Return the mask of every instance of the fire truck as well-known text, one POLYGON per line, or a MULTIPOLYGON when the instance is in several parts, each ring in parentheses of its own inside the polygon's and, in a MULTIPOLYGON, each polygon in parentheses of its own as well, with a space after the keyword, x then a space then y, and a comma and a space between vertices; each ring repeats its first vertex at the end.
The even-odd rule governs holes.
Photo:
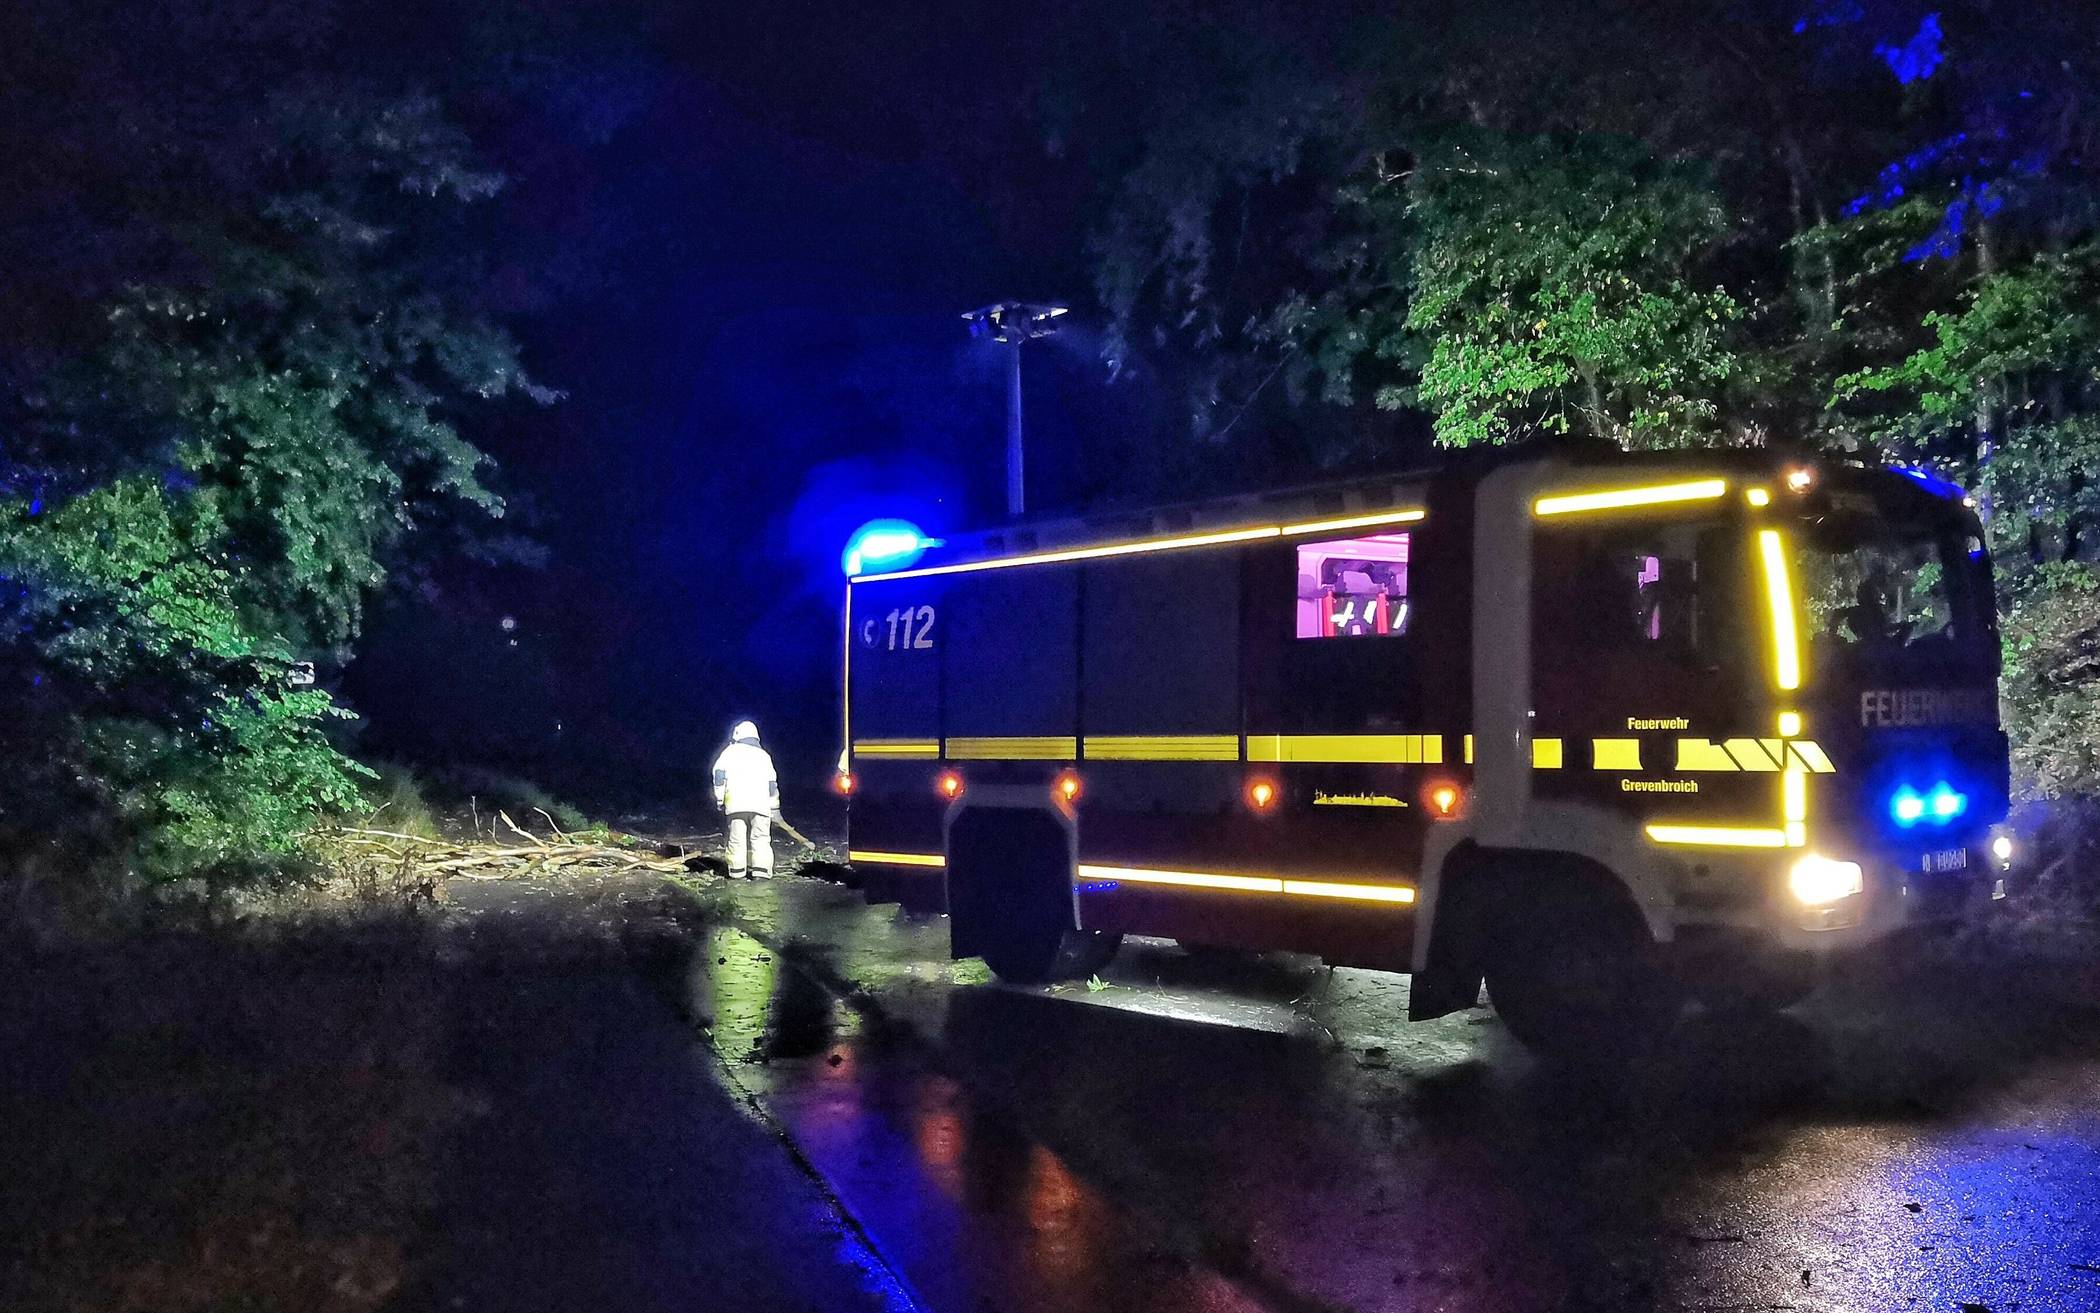
POLYGON ((1652 1027, 1693 997, 1716 1009, 1784 1007, 1806 993, 1829 956, 2002 899, 2013 861, 1991 569, 1978 516, 1960 490, 1921 473, 1749 451, 1628 455, 1521 449, 1436 470, 1137 512, 1008 527, 848 566, 844 741, 837 784, 850 798, 850 859, 869 897, 947 913, 955 956, 979 955, 1002 980, 1035 983, 1099 970, 1125 935, 1169 937, 1190 945, 1314 954, 1329 963, 1411 973, 1410 1016, 1429 1019, 1489 999, 1519 1040, 1548 1049, 1586 1048, 1652 1027))

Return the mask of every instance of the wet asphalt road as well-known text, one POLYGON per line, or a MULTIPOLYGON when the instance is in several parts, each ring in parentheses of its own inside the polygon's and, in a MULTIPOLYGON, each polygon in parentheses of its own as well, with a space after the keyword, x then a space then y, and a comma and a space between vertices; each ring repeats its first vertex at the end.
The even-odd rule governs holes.
POLYGON ((1199 960, 1166 943, 1132 940, 1100 982, 1026 991, 990 984, 980 964, 948 961, 943 922, 865 906, 851 892, 807 879, 704 890, 719 925, 657 984, 709 1040, 719 1080, 784 1138, 900 1288, 904 1304, 947 1313, 1180 1310, 2100 1309, 2100 1016, 2087 980, 1939 951, 1916 967, 1859 969, 1795 1014, 1744 1026, 1688 1021, 1663 1054, 1638 1068, 1581 1079, 1544 1070, 1509 1040, 1487 1010, 1407 1024, 1405 980, 1287 957, 1199 960))

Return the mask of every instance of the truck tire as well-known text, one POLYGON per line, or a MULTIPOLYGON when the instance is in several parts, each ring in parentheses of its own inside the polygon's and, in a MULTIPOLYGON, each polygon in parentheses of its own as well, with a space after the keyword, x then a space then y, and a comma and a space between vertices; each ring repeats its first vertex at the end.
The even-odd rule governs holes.
POLYGON ((1631 1055, 1675 1021, 1683 994, 1662 966, 1657 947, 1637 909, 1621 891, 1571 871, 1553 870, 1523 879, 1510 887, 1491 931, 1486 964, 1486 983, 1490 1000, 1512 1034, 1529 1049, 1551 1060, 1580 1066, 1616 1061, 1631 1055))
POLYGON ((971 905, 973 921, 971 948, 1000 980, 1010 983, 1034 985, 1090 976, 1105 966, 1119 948, 1121 935, 1081 930, 1074 925, 1070 870, 1060 834, 1033 815, 978 816, 951 857, 951 876, 977 881, 979 892, 971 905))
POLYGON ((991 971, 1004 983, 1037 985, 1092 976, 1107 965, 1120 947, 1121 935, 1043 924, 1032 928, 1010 924, 985 945, 981 956, 991 971))

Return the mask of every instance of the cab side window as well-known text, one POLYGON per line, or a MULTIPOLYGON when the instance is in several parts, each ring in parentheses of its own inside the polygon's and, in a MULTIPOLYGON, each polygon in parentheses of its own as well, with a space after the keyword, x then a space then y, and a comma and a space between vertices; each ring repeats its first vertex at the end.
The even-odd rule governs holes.
POLYGON ((1400 532, 1301 544, 1296 547, 1296 580, 1295 637, 1301 640, 1400 636, 1406 634, 1410 618, 1408 583, 1411 534, 1400 532))

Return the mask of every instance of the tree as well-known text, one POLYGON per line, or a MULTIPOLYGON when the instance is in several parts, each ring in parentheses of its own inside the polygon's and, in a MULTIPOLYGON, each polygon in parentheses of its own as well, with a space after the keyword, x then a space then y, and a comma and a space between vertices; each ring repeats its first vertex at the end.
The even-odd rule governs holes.
POLYGON ((1683 444, 1717 432, 1720 391, 1741 368, 1731 333, 1746 311, 1724 287, 1694 285, 1694 272, 1728 237, 1727 216, 1712 186, 1696 167, 1656 160, 1635 143, 1597 136, 1575 142, 1466 131, 1419 151, 1406 177, 1376 185, 1363 196, 1374 232, 1394 234, 1387 247, 1402 263, 1392 280, 1408 289, 1405 306, 1369 305, 1353 315, 1360 340, 1381 359, 1416 362, 1417 384, 1386 383, 1374 395, 1380 408, 1420 407, 1434 416, 1436 440, 1450 446, 1499 443, 1528 432, 1577 432, 1632 448, 1683 444))
POLYGON ((458 432, 457 417, 508 396, 551 400, 522 373, 513 344, 471 295, 461 216, 501 187, 435 97, 322 75, 298 33, 230 5, 169 16, 171 51, 119 32, 101 54, 134 79, 112 76, 50 10, 31 10, 25 41, 54 60, 43 73, 147 92, 105 106, 131 130, 104 141, 96 112, 36 101, 52 141, 36 146, 38 161, 73 173, 61 195, 97 203, 86 210, 17 205, 6 212, 5 243, 86 253, 69 278, 26 288, 42 319, 12 332, 3 354, 9 497, 0 502, 0 568, 9 580, 4 699, 15 739, 0 784, 0 837, 16 850, 60 835, 147 880, 244 877, 282 868, 319 812, 350 805, 360 769, 333 746, 326 727, 342 715, 324 691, 292 684, 295 661, 339 664, 359 630, 366 598, 404 558, 416 529, 503 510, 482 479, 485 457, 458 432), (276 80, 230 88, 247 73, 207 72, 196 90, 164 82, 165 74, 224 45, 267 60, 276 80))

